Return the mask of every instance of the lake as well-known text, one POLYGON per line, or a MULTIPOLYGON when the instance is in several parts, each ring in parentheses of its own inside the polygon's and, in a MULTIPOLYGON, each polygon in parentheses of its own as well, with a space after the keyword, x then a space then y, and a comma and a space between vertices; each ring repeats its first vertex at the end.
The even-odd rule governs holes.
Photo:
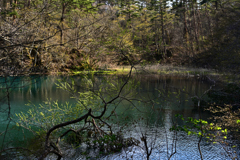
MULTIPOLYGON (((125 137, 133 137, 140 141, 139 146, 131 146, 119 152, 107 155, 102 155, 97 158, 102 159, 146 159, 145 147, 141 138, 144 134, 146 138, 147 136, 149 151, 152 147, 152 153, 149 159, 168 159, 176 148, 176 153, 170 159, 183 160, 193 160, 200 159, 198 144, 199 137, 179 131, 177 135, 169 130, 176 122, 175 114, 180 114, 184 117, 192 117, 197 119, 201 118, 207 120, 211 115, 201 109, 199 111, 190 98, 196 96, 201 96, 212 84, 203 78, 193 77, 150 75, 134 75, 121 94, 122 99, 109 106, 110 109, 116 107, 114 119, 107 122, 112 123, 115 131, 122 131, 125 137)), ((71 99, 71 95, 67 92, 57 87, 57 79, 64 79, 64 76, 42 76, 34 75, 32 76, 18 76, 14 77, 0 78, 1 91, 0 92, 1 101, 0 103, 1 107, 0 120, 2 124, 0 127, 0 132, 2 132, 8 127, 7 134, 1 134, 1 145, 5 136, 4 147, 24 147, 28 138, 33 136, 31 133, 16 126, 16 118, 15 114, 22 112, 26 113, 33 105, 27 106, 26 104, 30 102, 36 106, 44 101, 57 101, 60 103, 68 102, 74 106, 77 100, 71 99), (11 108, 11 115, 12 119, 10 124, 7 113, 9 109, 6 103, 6 80, 9 87, 10 85, 9 93, 11 108)), ((117 92, 108 92, 106 83, 110 82, 117 87, 124 83, 126 77, 119 75, 100 75, 91 77, 94 83, 93 88, 96 90, 103 86, 102 96, 110 99, 117 95, 117 92)), ((231 159, 225 150, 233 151, 229 147, 218 144, 214 144, 203 139, 201 142, 201 150, 203 155, 203 159, 231 159)), ((84 146, 73 149, 69 148, 65 150, 66 156, 62 159, 84 159, 87 157, 81 153, 84 153, 87 147, 83 145, 84 146)), ((82 85, 83 78, 80 76, 73 76, 78 91, 81 91, 85 88, 82 85)), ((94 157, 95 150, 88 150, 88 154, 94 157)), ((48 159, 54 159, 54 156, 49 156, 48 159)), ((184 122, 178 121, 179 125, 184 122)), ((111 110, 106 113, 110 114, 111 110)), ((66 81, 70 81, 69 77, 66 81)))

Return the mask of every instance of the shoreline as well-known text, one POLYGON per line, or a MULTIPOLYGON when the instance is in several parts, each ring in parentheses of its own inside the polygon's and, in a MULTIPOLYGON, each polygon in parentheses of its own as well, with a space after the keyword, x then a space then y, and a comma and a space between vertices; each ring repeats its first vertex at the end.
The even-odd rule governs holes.
MULTIPOLYGON (((195 77, 199 78, 208 76, 215 77, 214 79, 229 83, 236 81, 239 83, 240 76, 239 75, 235 75, 231 73, 223 73, 213 69, 200 68, 188 66, 177 66, 169 65, 154 64, 150 65, 136 65, 133 70, 132 74, 151 74, 175 76, 195 77)), ((39 72, 30 72, 32 73, 26 72, 17 72, 17 74, 0 74, 0 77, 9 76, 19 76, 40 75, 50 76, 61 75, 72 76, 84 74, 105 75, 112 75, 116 74, 119 75, 128 74, 130 70, 131 65, 120 65, 122 66, 101 67, 97 70, 74 71, 58 72, 45 72, 47 71, 39 72)))

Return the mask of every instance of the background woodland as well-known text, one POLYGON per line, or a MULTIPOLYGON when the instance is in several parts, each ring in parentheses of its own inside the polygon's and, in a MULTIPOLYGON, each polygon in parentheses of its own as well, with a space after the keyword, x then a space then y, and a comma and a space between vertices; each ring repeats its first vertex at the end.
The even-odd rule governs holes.
POLYGON ((123 0, 112 0, 108 1, 100 0, 38 0, 34 1, 28 0, 3 0, 0 4, 1 11, 0 24, 0 54, 1 74, 20 72, 24 74, 35 71, 43 73, 52 72, 63 72, 74 70, 93 70, 114 65, 129 65, 128 58, 133 63, 149 64, 150 63, 169 63, 175 65, 192 65, 207 68, 214 68, 220 70, 238 72, 239 68, 239 49, 240 23, 239 19, 240 11, 240 6, 239 1, 231 0, 205 0, 201 1, 189 0, 178 0, 174 1, 162 0, 131 0, 127 1, 123 0))

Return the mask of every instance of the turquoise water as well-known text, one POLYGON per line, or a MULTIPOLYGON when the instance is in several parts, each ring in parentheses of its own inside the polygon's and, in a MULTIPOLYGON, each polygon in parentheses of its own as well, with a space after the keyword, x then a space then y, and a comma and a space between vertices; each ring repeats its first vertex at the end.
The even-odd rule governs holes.
MULTIPOLYGON (((138 80, 141 83, 133 89, 129 83, 121 95, 131 101, 124 100, 118 101, 109 108, 117 106, 116 112, 117 116, 112 121, 120 123, 114 127, 117 130, 124 125, 124 132, 126 137, 134 137, 139 140, 142 133, 148 135, 150 144, 154 148, 150 159, 167 159, 172 152, 171 146, 173 146, 174 133, 168 131, 174 123, 174 114, 181 114, 185 117, 189 117, 200 118, 199 113, 190 98, 194 96, 200 96, 209 88, 211 84, 205 80, 192 77, 178 77, 151 75, 141 75, 133 77, 132 84, 136 84, 138 80), (132 123, 136 121, 139 123, 132 123)), ((60 76, 34 76, 25 76, 2 78, 0 79, 1 89, 0 94, 1 100, 1 105, 0 122, 1 120, 0 132, 5 131, 8 125, 8 130, 7 134, 1 134, 1 144, 5 135, 4 147, 11 147, 19 146, 24 147, 29 137, 33 137, 31 133, 21 128, 16 127, 15 121, 16 121, 15 113, 25 112, 32 107, 25 105, 30 102, 36 105, 48 100, 54 101, 58 100, 59 104, 68 101, 73 105, 77 102, 69 97, 72 97, 69 93, 56 87, 57 79, 67 78, 60 76), (6 80, 9 88, 10 85, 9 93, 11 109, 11 115, 8 116, 9 107, 6 102, 7 99, 6 80), (9 117, 12 118, 9 124, 9 117)), ((200 159, 197 145, 198 137, 194 136, 187 136, 186 134, 179 132, 177 143, 177 152, 171 159, 200 159)), ((129 158, 138 159, 146 159, 144 150, 139 146, 125 149, 119 153, 103 156, 100 159, 125 159, 129 158)), ((228 159, 224 150, 220 145, 208 143, 203 140, 201 143, 204 159, 228 159)), ((124 76, 108 75, 110 76, 98 76, 94 77, 94 89, 98 90, 100 85, 107 86, 105 78, 110 81, 115 85, 124 83, 124 76)), ((81 155, 82 148, 73 150, 69 149, 69 153, 64 159, 82 159, 87 158, 81 155)), ((74 76, 78 91, 84 90, 84 86, 81 86, 82 82, 82 77, 74 76)), ((102 95, 110 99, 117 95, 117 92, 103 92, 102 95)), ((201 110, 202 118, 206 119, 211 115, 201 110)), ((110 114, 110 110, 107 114, 110 114)))

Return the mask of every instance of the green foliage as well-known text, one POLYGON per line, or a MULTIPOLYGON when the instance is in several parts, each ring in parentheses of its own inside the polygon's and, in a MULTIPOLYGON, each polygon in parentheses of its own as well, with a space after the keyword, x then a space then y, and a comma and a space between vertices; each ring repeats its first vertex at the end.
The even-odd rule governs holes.
MULTIPOLYGON (((98 95, 89 90, 80 92, 75 87, 75 82, 72 78, 70 83, 61 81, 60 79, 58 84, 57 82, 57 87, 72 93, 72 98, 76 98, 76 104, 71 105, 67 102, 64 104, 60 104, 56 101, 47 101, 42 103, 37 106, 31 103, 27 104, 31 109, 28 110, 27 113, 23 113, 23 112, 16 114, 20 122, 17 122, 17 126, 23 127, 39 135, 43 131, 47 132, 50 128, 58 124, 75 119, 81 116, 81 114, 91 108, 93 110, 97 110, 101 108, 102 104, 98 95)), ((89 89, 93 87, 93 83, 91 79, 87 78, 86 76, 82 76, 83 79, 81 83, 87 88, 89 89)), ((68 128, 78 129, 76 125, 71 126, 66 127, 68 128)))
POLYGON ((122 148, 124 144, 122 135, 120 134, 114 134, 110 135, 105 135, 101 138, 98 140, 93 141, 93 143, 97 143, 99 145, 100 151, 107 153, 112 152, 119 152, 122 148))
POLYGON ((233 108, 232 105, 228 105, 226 104, 222 106, 217 106, 213 104, 212 106, 211 106, 207 109, 206 110, 210 111, 212 113, 212 117, 210 118, 213 122, 214 127, 215 126, 218 126, 222 128, 226 128, 231 134, 235 139, 239 139, 239 122, 240 124, 239 117, 240 109, 233 108))
POLYGON ((17 15, 18 15, 17 11, 15 10, 9 13, 10 16, 17 15))
POLYGON ((80 66, 75 66, 77 67, 73 69, 73 71, 86 70, 84 71, 88 70, 86 71, 96 70, 98 69, 98 65, 96 64, 100 61, 97 59, 91 59, 89 55, 86 55, 81 62, 80 66))
MULTIPOLYGON (((103 95, 106 102, 111 99, 115 96, 117 96, 118 92, 122 86, 124 82, 123 80, 119 80, 119 82, 115 82, 111 79, 103 78, 99 84, 98 88, 94 88, 97 83, 94 75, 83 75, 83 74, 78 76, 82 77, 80 81, 76 82, 73 78, 66 80, 61 80, 56 84, 58 88, 62 89, 70 93, 71 93, 72 98, 76 100, 76 102, 74 105, 70 105, 67 101, 65 104, 60 104, 56 101, 47 101, 42 103, 37 106, 31 103, 27 104, 31 108, 25 113, 21 112, 16 115, 19 120, 16 125, 23 127, 38 135, 42 134, 42 131, 46 132, 52 127, 58 124, 75 119, 79 118, 82 114, 86 112, 90 109, 94 112, 98 112, 102 110, 104 104, 102 102, 103 95), (81 84, 81 86, 84 86, 84 89, 77 88, 78 84, 81 84)), ((134 92, 139 84, 139 83, 133 80, 134 81, 129 81, 127 89, 123 91, 123 95, 130 97, 136 93, 134 92)), ((79 125, 73 125, 64 128, 64 130, 70 128, 79 129, 79 125)))
POLYGON ((59 88, 71 93, 72 95, 71 99, 72 98, 76 99, 77 103, 76 106, 79 106, 80 111, 86 110, 84 111, 86 111, 91 108, 93 110, 97 110, 101 109, 103 105, 101 99, 100 100, 101 88, 98 93, 91 90, 93 88, 94 84, 94 77, 91 78, 90 76, 86 75, 78 75, 82 77, 82 79, 80 83, 83 85, 86 90, 84 91, 78 91, 75 87, 75 85, 77 85, 74 79, 71 79, 71 82, 70 82, 59 80, 59 83, 56 84, 58 88, 59 88))
POLYGON ((236 120, 237 125, 239 122, 240 124, 240 122, 239 118, 238 120, 236 120))
POLYGON ((0 12, 1 15, 13 16, 17 15, 15 16, 19 16, 18 12, 16 10, 10 11, 6 10, 8 11, 4 11, 0 12))
POLYGON ((175 125, 170 128, 170 131, 182 131, 186 133, 188 134, 186 135, 196 135, 199 137, 204 137, 208 140, 206 141, 212 141, 213 143, 225 141, 223 140, 227 139, 227 133, 228 133, 227 129, 223 129, 222 127, 215 125, 212 123, 209 124, 207 121, 200 119, 195 119, 191 117, 185 118, 182 115, 176 114, 175 117, 185 123, 183 124, 185 125, 175 125))
MULTIPOLYGON (((38 106, 36 106, 30 103, 26 104, 32 108, 27 111, 27 113, 23 113, 23 112, 16 114, 16 115, 19 120, 15 125, 23 127, 29 130, 38 135, 41 135, 43 131, 46 132, 52 127, 60 123, 74 119, 79 117, 83 111, 83 107, 79 105, 72 106, 67 103, 59 105, 57 101, 53 102, 49 101, 45 101, 47 102, 44 102, 38 106)), ((72 126, 72 127, 76 128, 73 126, 72 126)))

